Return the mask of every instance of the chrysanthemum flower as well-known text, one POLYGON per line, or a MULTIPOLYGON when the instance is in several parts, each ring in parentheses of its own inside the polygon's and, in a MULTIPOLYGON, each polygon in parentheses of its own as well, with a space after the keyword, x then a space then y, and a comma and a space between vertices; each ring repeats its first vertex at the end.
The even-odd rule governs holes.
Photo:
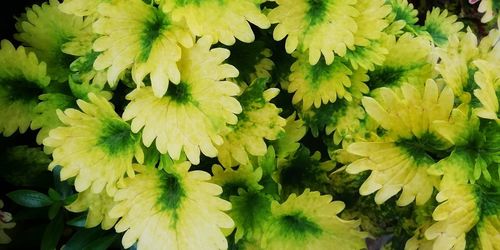
POLYGON ((18 130, 21 134, 25 132, 36 115, 34 108, 38 102, 38 96, 43 93, 43 88, 49 84, 50 79, 46 74, 46 64, 42 62, 40 63, 34 53, 27 53, 24 47, 20 46, 17 50, 8 40, 2 40, 0 50, 0 83, 0 106, 2 110, 2 116, 7 119, 0 119, 0 132, 5 136, 9 136, 18 130))
POLYGON ((160 3, 160 8, 167 13, 171 13, 173 20, 180 22, 186 22, 191 32, 196 36, 204 36, 208 35, 214 38, 214 43, 219 41, 226 45, 231 45, 235 43, 235 38, 241 41, 248 43, 254 41, 255 37, 249 23, 251 23, 263 29, 267 29, 270 25, 269 21, 263 13, 261 13, 260 6, 265 0, 218 1, 185 1, 163 0, 155 0, 160 3))
POLYGON ((353 73, 343 60, 337 59, 329 65, 322 59, 314 65, 309 64, 307 54, 297 54, 297 60, 291 67, 292 72, 289 77, 290 83, 287 90, 291 93, 295 92, 292 101, 295 104, 302 101, 303 109, 309 109, 314 103, 314 107, 318 108, 323 104, 332 103, 341 98, 351 101, 352 97, 347 90, 351 85, 351 81, 350 77, 353 73))
POLYGON ((223 79, 237 76, 238 72, 232 65, 222 63, 229 55, 229 51, 221 48, 210 49, 211 41, 206 37, 200 39, 192 49, 183 49, 183 57, 178 64, 181 72, 181 82, 176 85, 170 85, 165 95, 160 98, 156 97, 153 88, 145 87, 134 90, 126 98, 131 101, 125 109, 123 116, 124 120, 132 120, 132 130, 135 134, 143 128, 142 135, 143 143, 149 147, 156 138, 156 148, 163 154, 168 153, 175 160, 179 159, 181 151, 185 153, 189 160, 194 164, 199 164, 200 152, 209 157, 214 157, 218 154, 215 146, 224 143, 221 134, 228 124, 236 124, 238 120, 236 115, 242 111, 240 104, 233 96, 237 95, 240 90, 237 85, 223 79))
POLYGON ((117 192, 114 199, 118 204, 111 209, 109 215, 114 218, 122 217, 115 226, 116 232, 125 232, 121 242, 125 248, 130 248, 136 241, 138 249, 156 249, 160 246, 167 249, 227 249, 228 245, 225 237, 221 230, 235 226, 233 221, 224 211, 231 209, 231 204, 215 196, 222 194, 222 189, 216 184, 208 183, 211 174, 201 171, 188 171, 190 166, 189 162, 175 163, 171 168, 164 170, 136 165, 135 169, 139 172, 134 178, 128 178, 124 180, 125 187, 117 192))
POLYGON ((51 0, 47 3, 43 3, 41 6, 35 5, 27 10, 26 14, 20 18, 16 26, 19 33, 15 34, 15 38, 31 48, 37 55, 39 59, 47 63, 50 67, 47 68, 48 75, 54 80, 61 82, 66 81, 70 73, 69 66, 75 57, 62 52, 62 46, 73 38, 91 32, 91 22, 85 20, 81 17, 65 14, 58 9, 60 4, 58 0, 51 0))
POLYGON ((475 60, 474 63, 478 69, 474 76, 475 81, 479 88, 474 90, 474 94, 476 98, 480 101, 482 107, 475 109, 476 114, 481 118, 490 119, 494 120, 499 121, 500 113, 499 107, 500 87, 500 74, 498 71, 498 65, 491 65, 488 61, 480 60, 475 60))
POLYGON ((304 121, 300 119, 296 119, 296 114, 294 113, 287 118, 286 119, 286 125, 284 128, 285 134, 275 141, 271 142, 276 151, 277 158, 283 159, 293 154, 299 149, 300 145, 299 141, 306 135, 307 129, 305 126, 304 121))
POLYGON ((494 19, 500 9, 500 3, 496 0, 481 0, 481 1, 478 7, 478 11, 481 13, 484 13, 481 22, 486 23, 494 19))
POLYGON ((240 165, 236 169, 229 167, 225 169, 221 166, 216 164, 212 166, 212 172, 213 176, 211 182, 216 184, 222 187, 223 191, 221 197, 227 200, 232 195, 237 195, 240 188, 241 188, 247 191, 257 191, 263 188, 259 183, 262 177, 262 168, 254 168, 250 165, 240 165))
POLYGON ((416 198, 417 205, 425 203, 432 195, 433 188, 438 178, 427 174, 427 169, 435 163, 429 153, 433 154, 446 149, 451 145, 432 129, 432 122, 438 120, 446 120, 449 116, 454 104, 454 97, 450 88, 445 88, 440 92, 434 80, 429 80, 426 84, 423 93, 419 92, 416 88, 408 84, 404 85, 401 89, 403 97, 399 97, 395 92, 387 88, 381 88, 380 93, 382 100, 378 102, 373 98, 365 97, 362 101, 367 114, 378 122, 385 131, 381 142, 359 142, 351 144, 347 148, 348 152, 363 157, 347 166, 347 172, 354 174, 367 170, 372 170, 370 175, 360 188, 360 194, 367 195, 376 192, 375 201, 379 205, 401 191, 397 204, 401 206, 408 205, 416 198))
POLYGON ((115 224, 118 218, 111 218, 108 213, 115 204, 113 197, 108 195, 106 192, 94 193, 89 190, 78 193, 77 199, 72 203, 66 206, 66 209, 72 212, 83 212, 88 210, 85 225, 86 228, 91 228, 101 224, 101 228, 105 230, 111 229, 115 224))
POLYGON ((267 148, 264 139, 271 140, 276 140, 284 131, 283 127, 286 125, 286 120, 278 115, 282 111, 269 101, 278 94, 279 90, 275 88, 270 88, 266 90, 266 79, 259 78, 248 87, 238 99, 241 104, 243 109, 242 113, 238 115, 238 120, 237 124, 229 126, 223 136, 223 144, 217 146, 219 162, 225 167, 229 167, 241 164, 245 165, 249 163, 249 155, 262 156, 266 154, 267 148))
POLYGON ((277 23, 273 33, 274 40, 280 41, 287 36, 286 41, 285 48, 288 53, 293 53, 297 48, 301 52, 308 54, 308 63, 315 65, 323 54, 327 66, 334 61, 334 53, 340 56, 344 56, 348 48, 352 47, 355 43, 354 34, 358 28, 354 19, 360 13, 354 6, 356 0, 334 1, 322 1, 316 0, 312 1, 302 0, 298 1, 286 0, 276 0, 278 6, 269 12, 268 17, 271 23, 277 23))
POLYGON ((438 8, 433 8, 432 11, 428 12, 426 17, 424 26, 421 28, 425 31, 431 36, 432 40, 435 44, 439 46, 443 46, 448 43, 448 39, 451 35, 456 34, 464 27, 463 23, 457 21, 457 15, 448 15, 448 11, 446 9, 442 11, 438 8))
POLYGON ((366 247, 364 239, 368 234, 358 231, 359 221, 348 221, 340 219, 337 215, 346 207, 342 201, 332 201, 331 195, 322 195, 318 192, 312 192, 306 189, 299 197, 295 194, 290 195, 284 203, 280 204, 274 201, 271 205, 272 216, 268 224, 263 237, 261 246, 264 249, 328 249, 335 245, 335 249, 361 249, 366 247))
POLYGON ((420 37, 415 37, 409 33, 405 33, 395 41, 394 35, 388 37, 384 44, 389 52, 386 57, 382 65, 376 66, 374 71, 367 72, 370 80, 366 83, 372 90, 381 87, 390 87, 388 88, 399 87, 405 83, 409 83, 415 86, 422 86, 426 80, 433 77, 433 62, 430 57, 432 47, 430 42, 424 38, 420 37))
POLYGON ((57 128, 50 131, 49 136, 43 142, 45 146, 54 148, 53 155, 53 160, 49 166, 50 171, 57 165, 62 166, 61 175, 61 181, 75 176, 75 187, 79 193, 91 188, 93 193, 99 193, 106 187, 107 194, 112 195, 116 190, 117 182, 123 180, 125 173, 133 177, 132 161, 135 156, 138 162, 142 162, 144 157, 140 144, 140 137, 132 133, 130 125, 124 121, 115 113, 114 108, 105 98, 89 93, 90 103, 78 99, 77 104, 83 112, 73 109, 68 109, 63 112, 58 110, 58 117, 66 126, 57 128))
POLYGON ((90 16, 97 15, 97 11, 98 7, 99 4, 105 2, 110 2, 110 0, 64 0, 59 6, 59 8, 62 12, 73 15, 80 16, 90 16))
POLYGON ((326 192, 325 188, 327 183, 329 183, 329 179, 327 173, 332 170, 335 166, 334 162, 330 161, 321 161, 321 153, 317 151, 311 155, 309 149, 302 147, 289 159, 278 160, 278 168, 273 177, 279 185, 282 196, 287 197, 292 193, 301 194, 306 189, 311 189, 314 191, 326 192))
POLYGON ((138 86, 144 85, 143 80, 149 74, 153 89, 156 96, 161 97, 166 93, 169 81, 178 84, 181 77, 176 63, 181 57, 181 45, 190 48, 193 44, 193 38, 187 29, 179 23, 173 22, 170 15, 165 13, 153 6, 148 4, 141 0, 133 0, 129 1, 115 1, 99 4, 98 11, 100 16, 93 26, 95 32, 102 35, 94 42, 93 49, 98 52, 102 52, 94 62, 94 69, 99 70, 107 69, 107 78, 110 85, 115 86, 119 75, 126 69, 132 66, 132 77, 138 86))

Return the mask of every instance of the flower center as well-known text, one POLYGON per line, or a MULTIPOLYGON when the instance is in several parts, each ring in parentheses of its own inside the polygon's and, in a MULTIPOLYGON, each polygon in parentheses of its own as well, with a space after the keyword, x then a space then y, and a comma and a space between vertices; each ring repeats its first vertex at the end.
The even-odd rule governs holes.
POLYGON ((133 147, 137 139, 135 134, 133 134, 131 130, 130 125, 125 122, 121 121, 117 119, 112 119, 103 121, 103 126, 101 130, 101 134, 97 141, 97 146, 101 147, 105 151, 111 155, 116 155, 122 153, 128 153, 133 150, 133 147))
POLYGON ((322 22, 327 12, 327 10, 328 0, 308 0, 307 2, 309 6, 309 8, 307 12, 306 18, 308 18, 310 26, 313 26, 317 24, 322 22))
POLYGON ((157 204, 162 211, 168 211, 172 212, 172 222, 171 226, 175 226, 178 218, 178 211, 177 211, 180 207, 184 198, 186 197, 186 193, 178 176, 161 171, 160 174, 160 183, 161 183, 159 188, 161 191, 157 201, 157 204))
POLYGON ((178 83, 180 84, 169 84, 168 90, 167 91, 165 95, 169 97, 174 101, 178 103, 183 104, 187 103, 191 100, 190 87, 187 83, 183 82, 178 83))
POLYGON ((297 213, 283 216, 278 219, 282 234, 288 236, 296 238, 303 238, 309 235, 318 235, 322 233, 321 228, 315 223, 311 221, 300 213, 298 211, 297 213))
POLYGON ((38 96, 43 93, 42 89, 35 83, 29 81, 25 79, 0 79, 0 93, 4 92, 6 97, 8 101, 20 100, 28 102, 33 100, 38 101, 38 96))

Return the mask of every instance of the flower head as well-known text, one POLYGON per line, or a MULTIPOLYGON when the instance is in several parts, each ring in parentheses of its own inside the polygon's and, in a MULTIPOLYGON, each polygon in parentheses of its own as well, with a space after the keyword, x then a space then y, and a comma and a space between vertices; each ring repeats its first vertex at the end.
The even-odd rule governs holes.
POLYGON ((337 249, 361 249, 365 246, 364 239, 368 234, 358 231, 359 221, 348 221, 340 219, 337 215, 346 207, 342 201, 332 201, 331 195, 322 195, 318 192, 312 192, 307 189, 300 195, 291 194, 286 201, 280 204, 275 201, 272 202, 271 209, 272 216, 265 230, 261 245, 263 249, 329 249, 334 244, 337 249))
POLYGON ((34 53, 27 53, 24 47, 20 46, 17 50, 8 40, 2 40, 0 50, 0 88, 0 105, 3 117, 8 117, 8 119, 0 119, 0 132, 5 136, 9 136, 18 131, 22 133, 26 132, 36 115, 34 108, 38 102, 38 96, 43 93, 43 89, 49 84, 50 79, 46 74, 46 64, 39 61, 34 53))
POLYGON ((382 100, 378 101, 369 97, 362 98, 363 105, 368 115, 377 121, 385 131, 381 141, 377 142, 358 142, 351 144, 347 147, 348 152, 362 157, 347 166, 347 172, 354 174, 366 170, 372 170, 370 175, 360 188, 360 194, 367 195, 376 192, 375 201, 379 204, 384 202, 402 190, 397 203, 402 206, 407 205, 416 199, 417 204, 423 204, 432 196, 433 187, 437 184, 438 178, 427 173, 427 171, 435 162, 429 154, 434 154, 451 146, 432 127, 434 121, 446 120, 449 116, 453 107, 454 97, 450 88, 446 88, 441 91, 433 80, 429 80, 426 84, 423 93, 419 92, 416 88, 408 84, 401 87, 402 98, 387 88, 381 89, 382 100))
POLYGON ((183 56, 178 65, 181 72, 181 80, 179 84, 169 86, 165 95, 159 98, 154 95, 154 89, 150 87, 138 88, 127 95, 127 99, 131 101, 125 109, 123 116, 124 120, 132 120, 132 130, 135 134, 142 129, 142 139, 145 146, 150 146, 156 138, 156 148, 163 154, 168 153, 174 159, 178 160, 182 151, 194 165, 199 163, 200 152, 210 157, 218 156, 215 146, 223 143, 221 135, 227 124, 236 124, 238 120, 236 114, 241 113, 241 106, 234 96, 240 92, 238 85, 223 79, 237 76, 238 72, 232 65, 222 63, 229 55, 229 51, 221 48, 210 49, 211 43, 210 38, 200 38, 193 48, 183 50, 183 56))
POLYGON ((132 0, 130 1, 115 1, 99 4, 98 11, 100 16, 93 26, 95 32, 102 35, 93 43, 93 49, 98 52, 103 52, 95 59, 94 66, 96 70, 107 69, 107 78, 110 85, 115 86, 119 75, 126 69, 132 66, 132 77, 138 86, 144 85, 143 79, 149 74, 155 95, 161 97, 167 92, 169 80, 178 85, 181 77, 176 63, 181 59, 181 46, 190 47, 194 44, 192 36, 186 28, 180 24, 173 21, 170 15, 141 0, 132 0))
POLYGON ((324 57, 324 62, 328 65, 334 61, 335 54, 340 56, 344 56, 348 48, 352 47, 355 43, 354 34, 358 28, 354 18, 359 15, 359 11, 354 7, 355 0, 336 1, 326 0, 302 0, 298 1, 286 0, 276 0, 278 6, 269 12, 268 17, 271 23, 277 23, 273 33, 274 39, 279 41, 287 36, 286 41, 285 48, 288 53, 293 53, 297 48, 301 52, 308 54, 308 63, 315 65, 320 59, 322 54, 324 57))
POLYGON ((231 45, 235 43, 235 38, 241 41, 248 43, 253 42, 255 37, 249 23, 251 23, 263 29, 269 28, 270 24, 267 18, 260 10, 260 5, 264 0, 217 1, 193 1, 185 0, 181 1, 167 0, 156 0, 165 13, 171 13, 173 20, 180 22, 185 22, 192 33, 196 36, 212 36, 215 43, 219 41, 226 45, 231 45))
POLYGON ((452 35, 458 33, 464 26, 462 22, 457 22, 457 16, 453 15, 448 15, 448 11, 446 9, 442 11, 438 8, 433 8, 432 11, 428 12, 426 17, 424 26, 421 28, 425 31, 430 35, 432 40, 435 44, 439 46, 445 46, 448 42, 448 38, 452 35))
POLYGON ((63 45, 75 37, 85 34, 89 34, 92 28, 90 20, 85 20, 81 17, 71 15, 61 12, 58 8, 60 4, 58 0, 51 0, 47 3, 43 3, 41 6, 35 5, 27 10, 26 14, 19 19, 16 27, 19 33, 15 34, 15 38, 33 50, 37 55, 39 59, 51 66, 47 68, 48 75, 54 80, 61 82, 66 81, 70 73, 69 66, 75 57, 65 53, 62 50, 63 45))
POLYGON ((115 113, 114 108, 105 98, 89 93, 90 103, 79 99, 77 103, 82 111, 74 109, 68 109, 63 112, 58 110, 58 117, 66 125, 51 130, 48 137, 43 141, 44 145, 54 148, 53 155, 53 160, 49 166, 50 171, 57 165, 62 166, 61 179, 65 180, 71 177, 75 177, 75 188, 79 193, 91 188, 93 193, 100 193, 105 186, 108 194, 113 195, 116 190, 117 182, 123 180, 125 173, 133 177, 132 162, 134 155, 138 162, 143 162, 143 154, 140 144, 140 137, 132 133, 130 125, 124 121, 115 113))
POLYGON ((220 186, 209 182, 211 174, 201 171, 188 171, 190 166, 189 162, 175 163, 172 167, 165 170, 159 170, 155 168, 136 165, 135 170, 139 172, 134 178, 128 178, 124 180, 125 187, 117 192, 114 198, 117 203, 111 210, 109 214, 113 218, 121 217, 115 227, 117 232, 125 232, 121 242, 126 249, 136 242, 139 249, 155 249, 161 246, 170 249, 226 249, 228 245, 225 237, 221 230, 234 227, 234 222, 224 211, 231 209, 231 204, 215 196, 222 193, 220 186))

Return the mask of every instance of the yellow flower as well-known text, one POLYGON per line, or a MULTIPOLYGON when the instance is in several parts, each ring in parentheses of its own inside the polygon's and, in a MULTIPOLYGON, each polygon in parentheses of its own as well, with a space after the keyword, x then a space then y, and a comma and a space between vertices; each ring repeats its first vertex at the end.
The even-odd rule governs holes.
POLYGON ((35 54, 26 52, 25 48, 21 46, 16 49, 8 40, 2 40, 0 46, 0 83, 0 106, 2 110, 2 119, 0 119, 0 133, 7 137, 18 131, 22 133, 26 132, 32 121, 36 116, 34 109, 38 102, 38 96, 43 93, 43 88, 49 85, 50 79, 46 74, 46 64, 43 62, 39 62, 35 54))
POLYGON ((107 78, 110 85, 115 86, 119 75, 126 69, 132 66, 132 78, 138 86, 144 85, 143 80, 149 73, 155 96, 160 97, 166 93, 169 81, 178 84, 181 78, 177 64, 181 57, 181 45, 190 48, 193 44, 193 38, 187 29, 180 24, 173 21, 170 15, 159 10, 155 7, 147 4, 141 0, 131 0, 129 1, 116 1, 100 4, 98 10, 100 16, 93 26, 95 32, 102 35, 93 43, 93 49, 98 52, 102 52, 94 62, 94 69, 99 70, 107 69, 107 78))
POLYGON ((349 101, 353 98, 347 90, 351 85, 351 81, 350 76, 354 73, 346 65, 345 61, 338 59, 328 65, 322 58, 314 65, 309 64, 306 54, 296 54, 298 60, 291 66, 291 73, 289 77, 290 83, 287 90, 291 93, 295 92, 292 101, 294 105, 302 101, 303 109, 309 109, 314 103, 314 107, 319 108, 322 104, 333 103, 339 98, 344 98, 349 101))
POLYGON ((47 69, 48 75, 54 80, 61 82, 66 81, 70 73, 69 65, 76 58, 61 51, 64 44, 73 38, 85 34, 89 34, 92 28, 90 20, 85 20, 81 17, 66 14, 62 12, 58 8, 60 4, 58 0, 51 0, 47 3, 43 3, 41 6, 35 5, 31 8, 27 9, 26 14, 19 19, 16 27, 19 33, 15 34, 15 38, 27 46, 31 47, 41 61, 47 62, 47 69))
POLYGON ((452 35, 456 34, 464 27, 463 23, 457 21, 457 15, 448 15, 448 12, 445 8, 442 12, 439 8, 433 8, 432 11, 428 12, 427 13, 424 26, 421 28, 430 35, 431 39, 435 44, 439 46, 445 46, 448 42, 448 38, 452 35))
POLYGON ((88 189, 84 191, 79 193, 77 199, 71 204, 66 206, 66 209, 72 212, 83 212, 88 210, 85 225, 85 227, 89 228, 94 227, 100 224, 102 229, 107 230, 111 229, 115 224, 118 218, 111 218, 108 213, 115 204, 113 197, 108 195, 106 192, 94 193, 88 189))
POLYGON ((334 245, 336 249, 343 249, 347 250, 362 249, 366 247, 364 239, 368 234, 358 231, 359 221, 348 221, 340 219, 337 215, 346 207, 342 201, 332 201, 331 195, 322 195, 318 192, 312 192, 307 189, 301 195, 291 194, 286 201, 280 204, 273 200, 271 207, 271 211, 272 215, 264 232, 261 247, 264 249, 276 250, 274 249, 331 249, 334 245))
POLYGON ((282 40, 287 35, 285 48, 288 53, 292 53, 298 48, 300 52, 304 52, 308 54, 308 63, 315 65, 323 54, 324 62, 328 65, 334 61, 334 53, 340 56, 344 56, 349 48, 355 44, 354 34, 358 28, 354 18, 359 15, 359 11, 354 7, 355 0, 336 1, 326 0, 301 0, 297 1, 291 0, 276 0, 278 6, 269 12, 268 17, 271 22, 277 24, 272 35, 276 41, 282 40))
POLYGON ((188 171, 190 167, 189 162, 175 163, 172 167, 165 170, 159 170, 155 168, 136 165, 135 170, 139 172, 134 178, 128 178, 124 180, 125 187, 119 190, 114 198, 117 203, 111 210, 109 214, 112 218, 122 217, 115 226, 116 232, 125 232, 122 242, 124 248, 130 248, 136 241, 138 249, 157 249, 161 247, 167 249, 228 249, 228 244, 224 235, 220 230, 234 227, 234 222, 224 211, 231 209, 231 204, 217 197, 222 191, 221 187, 212 183, 208 183, 211 174, 201 171, 188 171))
POLYGON ((217 1, 195 1, 155 0, 160 3, 160 8, 167 13, 171 13, 173 20, 180 22, 186 22, 191 32, 196 36, 203 36, 208 35, 214 38, 214 43, 219 41, 226 45, 231 45, 235 43, 235 38, 241 41, 248 43, 253 42, 255 38, 249 22, 265 30, 271 25, 265 15, 261 13, 260 4, 266 0, 217 1))
POLYGON ((283 127, 286 125, 286 120, 278 115, 282 111, 269 101, 278 94, 279 89, 273 88, 266 89, 266 79, 259 78, 248 87, 238 99, 242 105, 243 111, 239 114, 237 123, 228 127, 223 135, 223 144, 217 146, 219 162, 225 167, 235 166, 239 164, 245 165, 249 164, 249 155, 258 156, 266 155, 267 147, 264 139, 271 140, 276 140, 284 131, 283 127))
POLYGON ((240 91, 237 85, 223 79, 237 76, 238 72, 232 65, 222 63, 229 55, 229 51, 221 48, 210 49, 211 43, 210 38, 204 37, 199 40, 192 49, 183 49, 183 57, 178 63, 181 74, 180 84, 170 85, 165 95, 159 98, 154 95, 154 89, 150 87, 139 88, 131 92, 126 98, 131 101, 125 109, 123 116, 124 120, 132 120, 132 130, 135 134, 142 129, 142 139, 144 144, 149 147, 156 138, 156 148, 163 154, 168 153, 173 159, 178 160, 182 151, 194 165, 199 163, 200 152, 209 157, 217 157, 217 150, 215 146, 223 143, 222 133, 228 124, 236 124, 238 120, 236 115, 242 111, 240 104, 234 97, 240 91))
POLYGON ((100 193, 105 187, 108 194, 113 195, 116 190, 117 182, 121 181, 126 173, 133 177, 132 161, 134 157, 141 163, 144 157, 140 144, 140 138, 131 131, 129 124, 124 121, 115 113, 114 108, 105 98, 89 93, 90 103, 78 99, 77 104, 83 112, 73 109, 68 109, 63 112, 58 109, 58 117, 66 126, 56 128, 50 131, 49 136, 43 142, 45 146, 55 148, 52 155, 53 159, 49 166, 50 171, 57 165, 62 166, 61 175, 61 181, 75 176, 75 188, 79 193, 91 188, 93 193, 100 193))
POLYGON ((367 114, 378 122, 385 131, 381 142, 356 142, 347 147, 348 152, 362 157, 347 166, 347 172, 354 174, 367 170, 373 171, 360 188, 360 194, 367 195, 376 192, 375 203, 380 204, 402 191, 396 204, 406 206, 416 199, 417 206, 423 204, 431 197, 433 189, 439 178, 428 174, 427 170, 434 164, 434 159, 428 154, 447 149, 450 145, 432 128, 433 121, 447 120, 453 107, 454 97, 450 88, 445 88, 440 92, 434 80, 429 80, 426 84, 423 93, 419 92, 416 88, 408 84, 401 86, 402 98, 388 88, 383 88, 379 91, 383 99, 379 102, 372 98, 366 96, 362 101, 367 114))

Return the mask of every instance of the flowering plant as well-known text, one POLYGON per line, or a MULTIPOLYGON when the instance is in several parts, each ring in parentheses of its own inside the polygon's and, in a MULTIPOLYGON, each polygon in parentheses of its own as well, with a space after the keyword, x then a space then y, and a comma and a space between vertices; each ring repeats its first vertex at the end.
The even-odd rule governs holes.
POLYGON ((22 248, 26 225, 37 219, 48 223, 41 227, 41 249, 66 248, 209 249, 363 249, 383 245, 388 249, 500 249, 500 36, 497 0, 482 0, 477 8, 490 29, 482 35, 446 9, 432 8, 423 16, 406 0, 226 0, 214 1, 126 0, 51 0, 26 9, 17 19, 15 41, 3 39, 0 44, 0 124, 2 159, 9 164, 2 168, 2 181, 9 185, 5 207, 13 214, 0 211, 0 245, 11 241, 3 229, 12 230, 13 248, 22 248), (45 180, 51 170, 54 183, 45 180), (34 210, 44 216, 29 216, 34 210))

